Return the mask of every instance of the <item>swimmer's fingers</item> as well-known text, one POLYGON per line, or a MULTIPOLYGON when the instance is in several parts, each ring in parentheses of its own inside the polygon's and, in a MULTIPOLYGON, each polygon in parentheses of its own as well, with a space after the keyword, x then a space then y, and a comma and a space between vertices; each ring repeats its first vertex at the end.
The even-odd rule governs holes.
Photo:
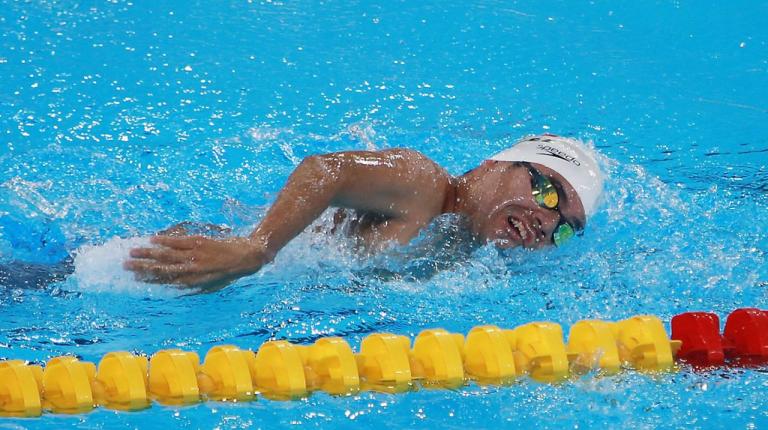
POLYGON ((201 236, 173 236, 157 235, 150 239, 151 243, 179 250, 190 250, 201 246, 205 240, 211 240, 201 236))
POLYGON ((186 263, 178 264, 170 264, 158 263, 151 260, 127 260, 124 264, 124 268, 131 271, 139 273, 168 277, 171 276, 177 276, 190 273, 190 264, 186 263))
POLYGON ((192 257, 188 252, 162 247, 156 248, 135 248, 130 251, 130 257, 140 259, 149 259, 164 263, 184 263, 193 261, 192 257))
POLYGON ((150 260, 129 260, 124 263, 124 268, 134 272, 137 280, 145 282, 166 283, 174 283, 179 278, 190 274, 190 264, 167 264, 157 263, 150 260))

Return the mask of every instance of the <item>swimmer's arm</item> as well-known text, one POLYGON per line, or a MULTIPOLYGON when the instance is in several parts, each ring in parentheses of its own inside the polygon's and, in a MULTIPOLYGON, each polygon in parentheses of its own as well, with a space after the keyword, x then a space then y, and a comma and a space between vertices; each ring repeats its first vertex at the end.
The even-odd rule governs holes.
POLYGON ((253 273, 272 260, 279 250, 300 233, 326 209, 331 206, 348 208, 380 214, 394 221, 421 218, 440 209, 442 198, 435 191, 448 175, 433 162, 417 152, 403 149, 394 149, 380 152, 352 151, 307 157, 295 170, 261 223, 247 238, 213 239, 200 236, 175 237, 155 236, 151 241, 163 247, 131 250, 131 258, 125 266, 136 273, 137 277, 156 282, 194 285, 222 283, 253 273))
MULTIPOLYGON (((417 217, 422 212, 432 212, 439 209, 430 207, 430 201, 435 201, 435 186, 448 175, 433 162, 418 152, 405 149, 395 149, 383 151, 350 151, 307 157, 296 169, 261 223, 250 236, 255 242, 263 244, 270 258, 315 220, 323 211, 332 206, 379 214, 391 220, 417 217)), ((443 203, 440 197, 438 207, 443 203)))

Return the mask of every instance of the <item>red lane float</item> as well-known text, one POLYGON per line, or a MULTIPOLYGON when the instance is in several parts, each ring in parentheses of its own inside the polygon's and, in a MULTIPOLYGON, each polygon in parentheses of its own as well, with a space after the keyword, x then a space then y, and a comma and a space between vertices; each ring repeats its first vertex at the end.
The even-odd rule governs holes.
POLYGON ((671 339, 682 341, 682 346, 677 356, 678 359, 697 367, 709 367, 722 365, 727 361, 732 364, 742 366, 750 366, 768 363, 768 312, 754 308, 742 308, 732 312, 727 318, 723 335, 720 334, 720 325, 718 316, 714 313, 702 312, 688 312, 673 317, 671 323, 672 332, 671 339))
POLYGON ((727 317, 724 333, 724 340, 730 345, 726 352, 727 358, 743 365, 757 365, 768 363, 768 312, 753 308, 742 308, 734 311, 727 317))
POLYGON ((723 341, 720 332, 720 325, 718 316, 714 313, 702 312, 687 312, 673 317, 671 321, 672 339, 682 341, 682 346, 676 357, 682 361, 698 367, 718 366, 723 364, 725 359, 723 341))

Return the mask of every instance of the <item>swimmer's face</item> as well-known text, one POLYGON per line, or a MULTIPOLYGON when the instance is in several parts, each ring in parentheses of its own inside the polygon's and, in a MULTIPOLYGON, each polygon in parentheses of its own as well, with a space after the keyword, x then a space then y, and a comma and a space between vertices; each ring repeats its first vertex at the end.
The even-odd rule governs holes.
POLYGON ((558 210, 541 207, 534 199, 532 191, 531 175, 529 167, 521 163, 486 161, 480 168, 478 174, 479 185, 476 189, 476 200, 480 203, 470 217, 473 233, 481 240, 494 243, 498 248, 511 248, 521 246, 532 250, 553 245, 553 232, 561 222, 567 222, 577 229, 583 228, 586 221, 583 205, 574 188, 560 175, 555 171, 537 163, 529 164, 551 181, 557 190, 559 199, 558 210))

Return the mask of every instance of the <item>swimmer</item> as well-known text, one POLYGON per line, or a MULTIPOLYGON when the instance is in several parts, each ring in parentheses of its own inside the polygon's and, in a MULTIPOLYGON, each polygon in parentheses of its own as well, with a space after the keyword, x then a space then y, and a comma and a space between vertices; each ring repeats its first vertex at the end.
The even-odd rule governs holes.
POLYGON ((578 140, 546 134, 524 138, 461 176, 453 177, 437 164, 419 152, 406 149, 392 149, 377 151, 348 151, 307 157, 296 168, 262 221, 248 237, 217 238, 201 235, 186 235, 183 228, 170 229, 151 238, 152 247, 132 249, 124 267, 134 272, 138 279, 151 282, 203 287, 220 286, 256 272, 271 261, 281 249, 330 207, 341 208, 334 217, 336 226, 349 215, 351 233, 371 249, 379 249, 390 243, 406 244, 436 217, 446 213, 455 213, 465 218, 472 236, 482 243, 492 242, 499 248, 521 247, 531 249, 560 245, 582 232, 589 216, 595 212, 602 189, 602 175, 592 151, 578 140))

